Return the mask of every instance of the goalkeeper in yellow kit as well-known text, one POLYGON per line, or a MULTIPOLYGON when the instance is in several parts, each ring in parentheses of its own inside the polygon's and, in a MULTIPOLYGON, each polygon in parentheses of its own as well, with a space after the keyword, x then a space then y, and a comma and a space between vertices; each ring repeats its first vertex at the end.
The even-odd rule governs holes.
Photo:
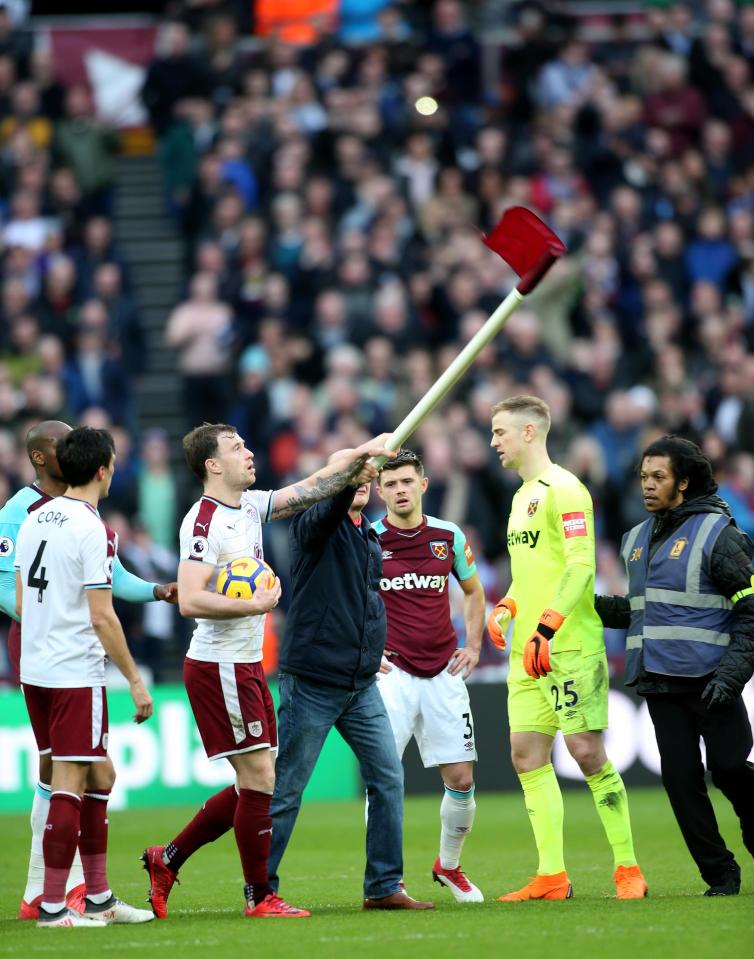
POLYGON ((521 889, 499 898, 504 901, 570 898, 574 892, 565 868, 563 849, 563 799, 551 761, 552 742, 558 730, 562 730, 568 750, 582 770, 614 854, 617 899, 643 898, 648 890, 634 854, 627 798, 623 781, 605 753, 602 731, 608 726, 608 673, 601 622, 594 608, 595 549, 591 495, 573 474, 550 461, 546 445, 551 416, 547 404, 535 396, 514 396, 492 407, 492 444, 504 468, 515 469, 523 480, 512 502, 507 538, 513 579, 509 592, 497 605, 488 622, 490 637, 501 649, 512 617, 514 626, 508 682, 508 704, 512 760, 521 783, 539 855, 537 876, 521 889))

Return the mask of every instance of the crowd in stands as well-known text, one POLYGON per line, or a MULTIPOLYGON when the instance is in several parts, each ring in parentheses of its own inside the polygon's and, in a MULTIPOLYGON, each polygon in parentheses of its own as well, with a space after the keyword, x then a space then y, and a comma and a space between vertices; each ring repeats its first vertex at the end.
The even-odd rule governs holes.
MULTIPOLYGON (((299 47, 268 36, 251 42, 235 5, 214 4, 199 18, 192 4, 173 3, 174 18, 163 23, 141 97, 155 129, 165 185, 165 208, 186 239, 186 296, 166 317, 165 338, 177 352, 184 389, 187 428, 206 418, 236 424, 255 453, 259 487, 275 487, 319 466, 330 451, 396 425, 515 283, 515 275, 479 242, 508 205, 523 204, 543 216, 570 249, 449 398, 413 437, 431 478, 425 508, 467 530, 491 599, 505 587, 505 521, 518 477, 504 474, 489 447, 489 406, 506 394, 529 391, 545 398, 553 410, 552 454, 585 480, 596 502, 600 590, 623 590, 617 546, 624 531, 645 517, 634 468, 642 447, 661 433, 677 432, 702 444, 739 525, 754 537, 754 5, 722 1, 646 4, 635 16, 605 17, 596 30, 545 3, 489 4, 507 17, 502 42, 490 43, 458 0, 361 4, 352 0, 343 24, 364 28, 361 37, 325 30, 317 42, 299 47), (439 109, 424 116, 414 106, 420 97, 433 97, 439 109)), ((113 134, 97 123, 85 90, 60 88, 48 54, 10 39, 0 6, 0 147, 3 206, 0 354, 0 495, 29 478, 17 438, 34 415, 108 423, 117 430, 123 478, 113 500, 135 568, 169 566, 181 504, 165 436, 139 436, 132 386, 145 358, 127 268, 112 243, 113 134)), ((285 536, 271 528, 272 563, 285 574, 285 536)))

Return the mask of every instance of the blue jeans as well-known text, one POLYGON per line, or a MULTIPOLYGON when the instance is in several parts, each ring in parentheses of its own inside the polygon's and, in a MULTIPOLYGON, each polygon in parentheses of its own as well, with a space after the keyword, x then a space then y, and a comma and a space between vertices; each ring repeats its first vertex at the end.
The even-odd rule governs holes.
POLYGON ((292 833, 301 803, 302 794, 308 783, 329 731, 334 726, 352 749, 359 762, 361 775, 366 787, 368 806, 364 898, 382 898, 397 892, 403 873, 402 847, 403 791, 403 769, 397 753, 390 723, 381 697, 374 683, 363 689, 352 691, 305 680, 298 676, 282 673, 278 676, 280 699, 278 714, 279 749, 276 764, 276 782, 271 808, 273 827, 269 864, 269 880, 276 892, 279 884, 278 868, 292 833))

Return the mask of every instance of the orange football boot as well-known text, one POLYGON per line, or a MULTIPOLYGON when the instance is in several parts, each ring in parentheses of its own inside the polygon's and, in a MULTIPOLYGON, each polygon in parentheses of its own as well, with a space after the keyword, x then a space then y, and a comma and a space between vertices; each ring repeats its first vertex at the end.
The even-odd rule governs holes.
POLYGON ((503 896, 499 897, 499 901, 515 902, 539 899, 556 900, 563 900, 573 897, 573 890, 567 872, 563 871, 555 874, 543 875, 538 874, 526 885, 522 888, 503 896))
POLYGON ((616 888, 616 899, 640 899, 645 898, 648 894, 648 887, 644 878, 638 865, 631 866, 618 866, 614 873, 614 877, 616 888))

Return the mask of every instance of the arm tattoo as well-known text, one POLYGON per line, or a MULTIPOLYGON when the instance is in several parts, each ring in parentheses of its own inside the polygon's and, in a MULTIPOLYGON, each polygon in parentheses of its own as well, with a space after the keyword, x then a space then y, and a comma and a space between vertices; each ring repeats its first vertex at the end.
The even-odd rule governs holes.
POLYGON ((282 519, 287 518, 301 511, 322 500, 335 495, 345 488, 361 470, 367 459, 366 455, 350 463, 344 468, 324 477, 313 476, 309 482, 305 481, 292 486, 292 494, 279 506, 274 505, 271 514, 271 519, 282 519))

